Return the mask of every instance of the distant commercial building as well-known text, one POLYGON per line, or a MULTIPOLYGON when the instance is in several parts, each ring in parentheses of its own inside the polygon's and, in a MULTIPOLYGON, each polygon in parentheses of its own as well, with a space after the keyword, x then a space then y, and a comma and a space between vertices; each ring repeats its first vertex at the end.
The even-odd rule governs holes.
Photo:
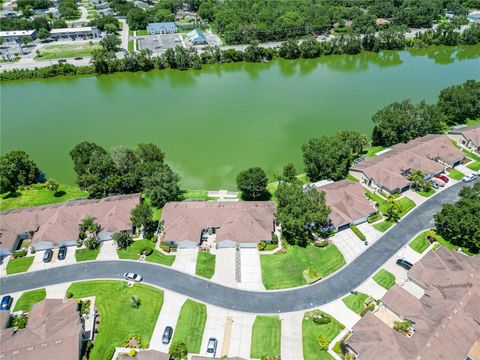
POLYGON ((0 31, 0 38, 2 38, 4 42, 21 42, 23 38, 28 37, 32 40, 34 40, 36 36, 36 30, 21 30, 17 31, 0 31))
POLYGON ((159 23, 149 23, 147 26, 147 30, 149 35, 164 34, 168 34, 177 33, 178 29, 177 25, 173 22, 161 22, 159 23))
POLYGON ((77 28, 68 28, 52 29, 50 33, 51 37, 56 40, 75 40, 82 39, 82 40, 99 38, 100 35, 98 29, 95 27, 79 27, 77 28))
POLYGON ((204 45, 208 44, 208 42, 206 38, 202 32, 197 28, 188 33, 188 38, 192 45, 204 45))

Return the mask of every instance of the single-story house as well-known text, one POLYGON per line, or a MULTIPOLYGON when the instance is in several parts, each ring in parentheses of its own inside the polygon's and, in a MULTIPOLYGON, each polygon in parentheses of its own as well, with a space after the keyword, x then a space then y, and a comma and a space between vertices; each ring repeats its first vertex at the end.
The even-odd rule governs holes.
POLYGON ((419 298, 397 284, 391 288, 382 299, 383 314, 379 314, 368 312, 352 329, 353 333, 347 340, 347 345, 359 358, 373 360, 466 359, 476 351, 477 355, 480 338, 480 258, 465 256, 441 246, 436 251, 430 250, 408 273, 408 278, 424 289, 424 294, 419 298), (409 320, 413 331, 410 337, 394 330, 392 319, 409 320), (381 316, 385 313, 392 314, 389 316, 381 316))
POLYGON ((164 34, 169 34, 176 33, 178 32, 178 28, 175 22, 161 22, 159 23, 149 23, 146 28, 148 32, 149 35, 164 34))
POLYGON ((316 187, 317 191, 325 193, 325 199, 327 204, 331 210, 329 217, 331 223, 337 232, 338 231, 347 228, 352 225, 356 225, 367 221, 368 217, 375 213, 376 209, 365 196, 363 187, 359 183, 346 179, 316 187))
POLYGON ((480 152, 480 124, 470 126, 460 126, 455 128, 448 132, 449 137, 459 143, 468 148, 472 149, 473 151, 480 152))
POLYGON ((66 40, 89 39, 95 39, 100 37, 100 33, 96 27, 87 26, 87 27, 64 28, 52 29, 50 32, 50 38, 58 40, 66 40))
POLYGON ((18 359, 27 360, 48 359, 79 360, 84 339, 84 332, 77 301, 73 299, 65 301, 61 299, 46 299, 33 305, 25 328, 16 330, 12 327, 6 327, 10 316, 8 311, 4 310, 0 311, 1 326, 0 331, 0 358, 6 360, 18 359))
POLYGON ((201 33, 200 29, 196 28, 187 34, 188 36, 188 38, 192 45, 207 45, 208 43, 207 39, 206 38, 202 32, 201 33))
POLYGON ((124 231, 134 231, 130 218, 131 210, 140 203, 140 194, 114 196, 101 199, 81 200, 49 205, 10 210, 0 212, 0 255, 5 256, 22 247, 24 241, 37 250, 43 250, 59 246, 75 246, 79 237, 79 225, 82 219, 87 216, 94 216, 101 227, 99 237, 101 241, 110 240, 113 232, 124 231))
POLYGON ((235 202, 229 201, 197 202, 170 202, 165 205, 162 212, 163 231, 160 235, 161 241, 170 245, 176 245, 181 248, 192 248, 198 246, 209 237, 213 236, 217 247, 234 247, 238 245, 242 247, 256 247, 259 242, 263 241, 270 243, 276 224, 275 218, 276 206, 272 201, 257 201, 235 202))
POLYGON ((16 31, 0 31, 0 38, 2 38, 4 42, 22 42, 23 38, 27 37, 33 40, 36 38, 36 30, 18 30, 16 31))
POLYGON ((426 176, 426 180, 434 175, 444 172, 446 167, 453 167, 459 164, 465 158, 465 154, 452 145, 450 138, 445 135, 426 135, 426 136, 412 140, 405 144, 401 143, 393 146, 389 150, 374 157, 363 160, 353 164, 350 170, 351 175, 370 186, 378 188, 391 194, 406 191, 411 187, 412 183, 408 178, 409 172, 413 170, 421 170, 426 176))

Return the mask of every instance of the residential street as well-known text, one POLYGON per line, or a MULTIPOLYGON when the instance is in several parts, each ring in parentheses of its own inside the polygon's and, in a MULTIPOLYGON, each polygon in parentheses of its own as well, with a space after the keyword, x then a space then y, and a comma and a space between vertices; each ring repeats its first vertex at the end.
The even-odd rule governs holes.
POLYGON ((6 294, 72 281, 106 278, 113 279, 122 279, 125 272, 135 272, 142 275, 145 283, 154 285, 206 303, 233 310, 257 313, 267 313, 290 312, 314 308, 331 302, 343 296, 361 284, 420 231, 433 226, 433 215, 441 209, 442 204, 455 202, 462 187, 473 184, 458 183, 430 198, 410 212, 399 224, 386 233, 363 253, 342 269, 328 278, 313 285, 289 290, 262 292, 241 290, 223 286, 167 267, 136 261, 97 261, 81 263, 39 271, 4 277, 0 281, 1 293, 6 294))

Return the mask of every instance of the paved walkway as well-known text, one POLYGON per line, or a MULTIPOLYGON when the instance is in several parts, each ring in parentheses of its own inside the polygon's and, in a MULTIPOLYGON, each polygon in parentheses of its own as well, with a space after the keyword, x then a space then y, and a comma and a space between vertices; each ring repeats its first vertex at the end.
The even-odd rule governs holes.
POLYGON ((304 312, 300 312, 286 313, 280 315, 281 323, 281 359, 286 360, 295 360, 303 358, 302 327, 304 312))
POLYGON ((117 260, 119 259, 115 242, 112 240, 108 241, 106 241, 102 242, 97 260, 117 260))
POLYGON ((333 317, 341 323, 347 328, 351 328, 359 321, 361 317, 353 311, 347 307, 341 299, 338 299, 334 301, 324 305, 319 308, 319 309, 333 317))
POLYGON ((236 287, 237 285, 235 274, 235 258, 236 248, 221 248, 216 250, 215 273, 211 280, 227 286, 236 287))
POLYGON ((241 266, 241 281, 238 285, 239 288, 251 290, 265 290, 262 280, 261 273, 261 268, 259 251, 255 248, 253 249, 245 248, 240 250, 241 266))
POLYGON ((193 249, 178 249, 176 254, 176 258, 172 266, 172 268, 183 272, 191 274, 195 274, 196 264, 198 253, 198 249, 197 248, 193 249))
POLYGON ((150 345, 150 349, 152 349, 168 353, 169 348, 171 344, 166 345, 162 344, 162 336, 166 326, 171 326, 175 332, 175 327, 177 322, 181 307, 186 300, 186 297, 169 291, 165 291, 163 305, 159 315, 151 338, 150 345))

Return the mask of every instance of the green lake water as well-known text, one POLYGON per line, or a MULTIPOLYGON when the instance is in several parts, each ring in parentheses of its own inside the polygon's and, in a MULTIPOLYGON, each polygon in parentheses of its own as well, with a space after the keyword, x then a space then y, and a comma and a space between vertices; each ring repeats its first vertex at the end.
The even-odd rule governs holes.
POLYGON ((155 142, 166 152, 167 160, 181 174, 184 187, 196 189, 234 188, 236 173, 250 166, 262 166, 271 178, 288 162, 293 162, 303 172, 301 147, 309 138, 346 129, 358 130, 370 134, 372 127, 371 114, 391 102, 404 99, 435 101, 441 88, 470 79, 480 80, 480 46, 455 48, 441 47, 399 52, 368 53, 352 56, 329 56, 311 60, 277 61, 266 64, 243 63, 205 66, 199 71, 162 70, 145 73, 124 73, 98 77, 70 78, 1 83, 1 153, 14 149, 22 149, 28 152, 47 175, 61 182, 74 183, 74 174, 68 153, 73 146, 84 140, 93 141, 107 148, 116 145, 132 146, 141 142, 155 142))

